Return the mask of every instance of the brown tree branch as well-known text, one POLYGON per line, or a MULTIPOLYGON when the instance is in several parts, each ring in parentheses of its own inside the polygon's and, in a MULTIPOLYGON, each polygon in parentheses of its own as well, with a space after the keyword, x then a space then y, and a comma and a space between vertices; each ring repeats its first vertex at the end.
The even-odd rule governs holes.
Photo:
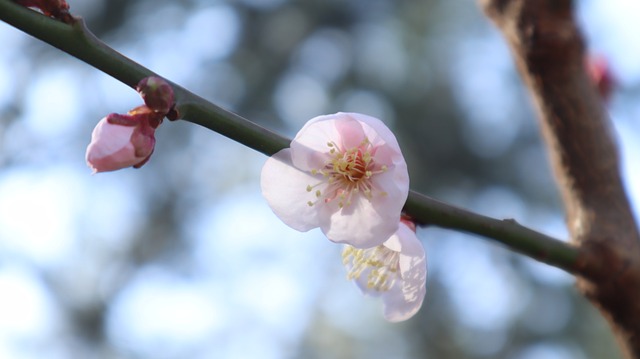
POLYGON ((562 193, 567 213, 567 221, 573 243, 580 249, 578 288, 602 313, 611 325, 627 358, 640 358, 640 244, 638 230, 621 180, 618 154, 608 117, 595 88, 585 70, 585 45, 573 16, 573 3, 569 0, 480 0, 481 6, 502 32, 510 46, 519 71, 531 93, 539 116, 543 136, 548 147, 555 174, 562 193))

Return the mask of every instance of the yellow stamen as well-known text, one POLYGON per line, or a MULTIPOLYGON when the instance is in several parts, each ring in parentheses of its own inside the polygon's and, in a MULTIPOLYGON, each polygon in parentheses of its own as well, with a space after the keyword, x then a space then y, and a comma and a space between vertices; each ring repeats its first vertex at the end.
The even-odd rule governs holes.
MULTIPOLYGON (((316 198, 321 199, 327 204, 337 198, 337 204, 340 209, 351 205, 353 196, 363 192, 366 199, 372 199, 374 188, 371 178, 375 175, 387 171, 387 166, 376 164, 372 154, 373 148, 369 140, 365 137, 358 146, 348 149, 343 149, 334 142, 327 142, 330 158, 322 168, 313 169, 309 172, 313 175, 321 174, 326 180, 314 185, 308 185, 306 189, 308 193, 321 184, 327 185, 322 191, 318 190, 314 192, 316 198)), ((317 202, 309 202, 313 204, 317 202)))
POLYGON ((349 280, 358 279, 366 272, 367 288, 377 291, 388 291, 399 278, 399 253, 392 250, 382 245, 373 248, 359 249, 349 246, 345 247, 342 254, 343 263, 348 269, 347 277, 349 280))

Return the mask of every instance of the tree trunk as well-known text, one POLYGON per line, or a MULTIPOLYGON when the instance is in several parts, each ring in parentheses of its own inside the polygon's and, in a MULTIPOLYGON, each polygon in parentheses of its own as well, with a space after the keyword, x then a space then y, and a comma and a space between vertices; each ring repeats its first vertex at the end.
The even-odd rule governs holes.
POLYGON ((481 6, 501 31, 508 42, 520 73, 533 98, 540 122, 542 133, 549 151, 555 175, 563 197, 571 239, 580 251, 577 282, 578 289, 600 310, 611 326, 626 357, 640 359, 640 244, 638 230, 621 180, 618 153, 611 125, 602 102, 585 69, 585 45, 573 16, 573 5, 571 0, 480 0, 481 6))

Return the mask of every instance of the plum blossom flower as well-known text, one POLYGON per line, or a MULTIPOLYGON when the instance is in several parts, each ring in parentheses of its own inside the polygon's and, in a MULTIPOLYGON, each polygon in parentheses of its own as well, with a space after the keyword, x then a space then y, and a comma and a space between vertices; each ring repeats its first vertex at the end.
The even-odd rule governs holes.
POLYGON ((392 322, 404 321, 412 317, 421 307, 426 291, 426 278, 427 272, 425 250, 415 234, 415 225, 406 223, 403 219, 395 233, 381 245, 365 249, 359 249, 346 245, 342 255, 344 264, 348 272, 348 278, 354 280, 358 287, 365 295, 380 296, 383 302, 385 319, 392 322))
POLYGON ((378 119, 358 113, 336 113, 337 114, 319 116, 308 121, 291 142, 290 148, 283 149, 267 160, 262 170, 261 179, 262 192, 273 211, 285 224, 299 231, 306 231, 318 226, 331 241, 353 245, 359 249, 380 245, 397 230, 402 208, 408 196, 409 182, 407 167, 396 139, 392 132, 378 119))
POLYGON ((159 116, 145 106, 141 106, 131 111, 126 115, 112 113, 101 120, 93 130, 91 142, 87 148, 86 155, 86 162, 94 173, 112 171, 128 167, 139 168, 147 162, 154 150, 155 142, 155 130, 162 121, 162 115, 159 116))

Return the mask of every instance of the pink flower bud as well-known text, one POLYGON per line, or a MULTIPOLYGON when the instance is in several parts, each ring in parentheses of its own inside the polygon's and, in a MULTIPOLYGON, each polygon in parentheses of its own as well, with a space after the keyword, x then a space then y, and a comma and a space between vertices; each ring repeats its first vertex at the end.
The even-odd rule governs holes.
POLYGON ((592 82, 596 87, 602 99, 606 102, 609 100, 611 95, 617 84, 607 59, 601 56, 592 56, 587 58, 586 63, 588 73, 592 82))
POLYGON ((127 115, 111 114, 101 120, 94 129, 91 142, 87 148, 86 159, 88 166, 93 169, 93 173, 112 171, 129 167, 139 168, 146 163, 153 152, 155 144, 155 128, 163 121, 161 117, 142 106, 133 110, 127 115))
POLYGON ((166 81, 158 77, 153 76, 142 79, 137 85, 136 89, 141 96, 148 108, 158 113, 167 114, 174 105, 174 96, 172 88, 166 81))

